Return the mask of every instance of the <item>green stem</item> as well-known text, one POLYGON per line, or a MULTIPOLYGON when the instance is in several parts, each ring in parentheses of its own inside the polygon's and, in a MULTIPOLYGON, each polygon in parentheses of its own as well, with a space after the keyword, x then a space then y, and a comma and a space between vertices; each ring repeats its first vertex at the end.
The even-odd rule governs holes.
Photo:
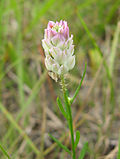
POLYGON ((66 92, 66 88, 65 83, 64 76, 61 76, 62 89, 63 91, 65 103, 67 115, 69 117, 67 119, 70 131, 71 135, 72 150, 73 153, 72 154, 73 159, 76 159, 75 147, 74 138, 73 121, 72 118, 71 106, 69 101, 68 103, 68 98, 66 92))

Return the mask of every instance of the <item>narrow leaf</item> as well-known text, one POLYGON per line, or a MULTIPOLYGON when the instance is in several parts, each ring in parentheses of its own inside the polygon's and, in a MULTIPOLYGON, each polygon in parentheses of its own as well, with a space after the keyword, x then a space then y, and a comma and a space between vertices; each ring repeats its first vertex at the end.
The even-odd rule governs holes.
POLYGON ((75 148, 76 148, 79 142, 80 137, 80 133, 77 129, 76 133, 76 137, 75 144, 75 148))
POLYGON ((79 92, 82 85, 82 83, 84 79, 86 71, 87 64, 85 64, 85 68, 83 73, 82 78, 79 85, 76 90, 76 91, 72 99, 71 100, 71 104, 72 104, 79 92))
POLYGON ((9 159, 11 159, 7 152, 2 146, 0 143, 0 148, 4 155, 9 159))
POLYGON ((60 147, 70 154, 71 154, 71 151, 64 145, 58 140, 50 134, 48 135, 52 138, 51 139, 55 141, 59 146, 60 147))
POLYGON ((58 96, 57 99, 57 103, 61 112, 65 118, 67 118, 67 114, 66 113, 60 100, 58 96))
POLYGON ((88 148, 88 142, 86 142, 83 147, 80 153, 79 159, 84 159, 86 153, 88 148))

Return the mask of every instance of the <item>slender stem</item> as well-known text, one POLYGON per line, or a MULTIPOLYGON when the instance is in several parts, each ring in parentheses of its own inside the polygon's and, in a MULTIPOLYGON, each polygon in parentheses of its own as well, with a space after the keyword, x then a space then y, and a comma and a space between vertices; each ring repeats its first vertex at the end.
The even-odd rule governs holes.
POLYGON ((69 102, 68 103, 68 98, 66 92, 66 88, 65 83, 64 76, 61 76, 62 89, 63 91, 65 103, 67 115, 69 117, 67 119, 70 131, 71 135, 72 150, 73 153, 72 154, 73 159, 76 159, 75 147, 74 138, 73 121, 72 118, 71 106, 69 102))

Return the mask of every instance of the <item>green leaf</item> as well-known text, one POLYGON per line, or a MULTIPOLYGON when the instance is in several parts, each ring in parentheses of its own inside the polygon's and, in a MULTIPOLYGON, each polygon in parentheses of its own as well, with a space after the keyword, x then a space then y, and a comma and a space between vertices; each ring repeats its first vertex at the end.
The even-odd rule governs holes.
POLYGON ((86 152, 88 148, 88 142, 86 142, 83 147, 80 153, 79 159, 84 159, 86 152))
POLYGON ((75 144, 75 148, 76 148, 79 142, 80 137, 80 133, 77 129, 76 133, 76 137, 75 144))
POLYGON ((52 138, 51 139, 55 141, 59 146, 60 147, 70 154, 71 154, 71 151, 58 140, 50 134, 48 135, 52 138))
POLYGON ((0 148, 4 155, 9 159, 11 159, 7 152, 2 146, 0 143, 0 148))
POLYGON ((120 159, 120 138, 119 136, 119 141, 118 150, 117 159, 120 159))
POLYGON ((57 99, 57 103, 61 112, 65 118, 67 118, 67 114, 66 113, 60 100, 58 96, 57 99))
POLYGON ((71 104, 72 104, 79 92, 82 85, 82 83, 84 79, 86 71, 87 64, 85 64, 85 68, 83 73, 82 78, 79 85, 76 90, 76 91, 72 99, 71 100, 71 104))

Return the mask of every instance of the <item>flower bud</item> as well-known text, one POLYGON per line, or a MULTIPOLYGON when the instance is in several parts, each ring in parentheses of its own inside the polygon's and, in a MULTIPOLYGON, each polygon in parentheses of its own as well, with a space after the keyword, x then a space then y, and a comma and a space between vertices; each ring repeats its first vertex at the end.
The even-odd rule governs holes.
MULTIPOLYGON (((69 28, 66 21, 62 21, 62 19, 60 22, 56 22, 56 23, 52 21, 49 21, 47 28, 48 29, 45 29, 44 39, 42 41, 42 45, 44 49, 45 53, 45 62, 46 68, 47 68, 49 72, 52 72, 52 78, 55 77, 55 78, 65 74, 74 67, 75 63, 74 49, 73 40, 73 36, 72 34, 70 38, 69 35, 69 28), (54 73, 54 77, 53 75, 54 73)), ((51 73, 49 73, 50 76, 51 73)))

